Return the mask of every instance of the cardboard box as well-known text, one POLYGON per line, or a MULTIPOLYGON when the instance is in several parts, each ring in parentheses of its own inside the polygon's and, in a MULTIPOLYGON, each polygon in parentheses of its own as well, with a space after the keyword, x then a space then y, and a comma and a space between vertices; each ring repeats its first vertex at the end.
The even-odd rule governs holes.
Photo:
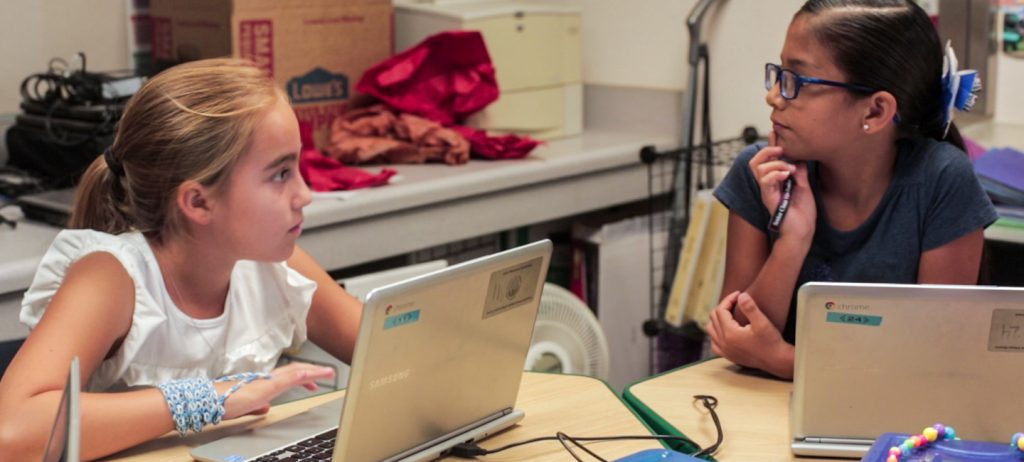
POLYGON ((491 131, 519 133, 542 139, 550 139, 581 134, 582 130, 583 110, 581 32, 581 7, 563 2, 520 0, 500 0, 469 2, 451 2, 411 0, 395 0, 396 47, 401 51, 436 33, 447 30, 480 30, 495 68, 500 94, 499 99, 468 119, 466 124, 491 131))
POLYGON ((393 54, 392 8, 390 0, 151 0, 150 13, 152 20, 152 55, 158 69, 177 63, 213 57, 232 56, 250 59, 269 73, 287 93, 300 120, 314 124, 318 146, 326 141, 330 124, 336 116, 344 111, 358 81, 366 69, 393 54))

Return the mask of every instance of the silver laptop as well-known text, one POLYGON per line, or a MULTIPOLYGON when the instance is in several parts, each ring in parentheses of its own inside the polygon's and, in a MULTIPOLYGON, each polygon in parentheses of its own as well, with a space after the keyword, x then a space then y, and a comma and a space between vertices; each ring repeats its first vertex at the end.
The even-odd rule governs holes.
POLYGON ((65 386, 43 457, 42 462, 78 462, 80 458, 80 384, 79 361, 77 356, 72 359, 68 376, 65 386))
POLYGON ((1024 422, 1024 400, 1019 399, 1024 361, 1024 288, 982 286, 808 283, 798 291, 795 373, 791 409, 792 452, 798 455, 858 458, 865 454, 874 440, 884 432, 916 433, 937 422, 953 425, 962 439, 1003 441, 1019 430, 1024 422))
POLYGON ((365 303, 344 405, 337 401, 278 423, 195 448, 190 454, 198 460, 238 462, 281 450, 280 456, 304 452, 296 441, 319 434, 324 441, 336 436, 331 460, 353 462, 387 460, 430 460, 441 456, 458 443, 481 439, 521 421, 523 413, 514 408, 552 250, 552 243, 546 240, 470 261, 371 291, 365 303))

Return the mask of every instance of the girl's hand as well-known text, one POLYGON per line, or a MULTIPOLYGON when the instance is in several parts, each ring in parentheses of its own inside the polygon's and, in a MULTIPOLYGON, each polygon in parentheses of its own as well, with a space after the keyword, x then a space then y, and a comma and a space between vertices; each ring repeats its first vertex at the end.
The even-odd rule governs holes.
POLYGON ((809 184, 806 163, 792 164, 783 160, 783 148, 776 145, 776 136, 773 130, 769 135, 769 145, 762 149, 750 160, 749 165, 759 184, 762 200, 767 210, 774 214, 781 201, 784 182, 791 177, 796 180, 791 193, 790 203, 780 229, 780 236, 795 239, 809 243, 815 231, 816 209, 814 198, 809 184))
POLYGON ((787 378, 792 376, 792 346, 784 341, 779 331, 764 314, 750 295, 746 293, 733 292, 723 299, 710 315, 710 322, 706 330, 711 341, 712 351, 739 365, 760 369, 781 377, 787 378), (734 317, 732 312, 735 306, 750 322, 742 327, 734 317))
MULTIPOLYGON (((284 392, 294 387, 301 386, 311 391, 317 390, 316 381, 334 378, 335 372, 333 368, 301 363, 292 363, 275 369, 271 373, 272 379, 258 379, 241 387, 226 400, 224 421, 251 414, 266 414, 269 410, 271 401, 284 392)), ((217 384, 218 393, 221 395, 237 382, 226 382, 217 384)))

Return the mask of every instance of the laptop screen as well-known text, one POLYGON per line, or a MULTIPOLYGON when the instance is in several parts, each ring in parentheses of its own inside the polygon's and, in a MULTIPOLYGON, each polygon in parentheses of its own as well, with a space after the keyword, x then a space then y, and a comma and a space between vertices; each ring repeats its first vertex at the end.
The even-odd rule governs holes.
MULTIPOLYGON (((798 296, 795 372, 791 422, 794 441, 819 442, 829 445, 859 445, 861 453, 883 432, 913 433, 934 422, 955 422, 958 435, 968 439, 997 441, 1013 434, 1024 412, 1024 402, 1010 398, 1019 394, 1020 371, 1024 369, 1024 335, 1015 334, 1024 331, 1024 288, 981 286, 826 283, 807 283, 800 290, 798 296)), ((797 452, 806 455, 839 455, 821 452, 797 452)))
POLYGON ((332 460, 433 460, 458 443, 482 439, 519 421, 525 413, 514 409, 552 250, 551 241, 545 240, 459 264, 372 290, 364 305, 344 406, 326 410, 322 406, 258 430, 231 436, 194 448, 190 454, 198 460, 219 462, 254 459, 283 448, 287 449, 313 435, 319 440, 337 436, 332 460), (321 433, 340 422, 340 430, 321 433))
POLYGON ((44 453, 43 462, 79 462, 80 431, 79 400, 80 382, 78 357, 73 357, 68 377, 56 415, 51 433, 44 453))

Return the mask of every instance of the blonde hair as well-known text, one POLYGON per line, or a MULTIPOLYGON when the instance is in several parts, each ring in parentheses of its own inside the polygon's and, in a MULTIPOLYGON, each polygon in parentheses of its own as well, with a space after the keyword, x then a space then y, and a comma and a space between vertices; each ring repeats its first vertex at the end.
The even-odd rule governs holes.
POLYGON ((216 187, 227 177, 236 161, 247 149, 255 127, 263 113, 284 96, 265 73, 246 61, 234 59, 211 59, 191 62, 172 67, 151 79, 132 97, 119 123, 115 140, 108 154, 99 156, 84 173, 78 188, 69 227, 94 229, 114 234, 137 230, 158 242, 183 230, 183 220, 174 203, 177 187, 187 180, 194 180, 205 186, 216 187), (107 156, 115 163, 113 170, 107 162, 107 156))

